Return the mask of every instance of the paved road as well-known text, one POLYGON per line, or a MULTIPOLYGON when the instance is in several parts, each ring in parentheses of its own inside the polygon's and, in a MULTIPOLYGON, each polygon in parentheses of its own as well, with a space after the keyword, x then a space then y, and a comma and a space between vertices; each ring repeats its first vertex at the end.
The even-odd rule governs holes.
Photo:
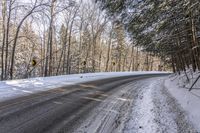
MULTIPOLYGON (((129 76, 112 78, 94 81, 86 83, 58 88, 40 93, 22 97, 14 99, 0 103, 0 133, 45 133, 68 132, 84 132, 93 133, 91 126, 90 125, 90 129, 84 131, 81 129, 83 125, 86 130, 88 125, 84 125, 85 121, 94 114, 94 109, 96 108, 114 94, 118 94, 123 95, 122 88, 128 88, 127 91, 131 92, 130 87, 131 82, 131 86, 136 82, 142 83, 143 80, 154 77, 161 76, 163 75, 142 75, 140 76, 129 76), (78 130, 79 126, 81 130, 78 130)), ((105 125, 101 129, 102 123, 95 132, 113 132, 113 130, 106 130, 105 125)), ((94 126, 98 125, 98 120, 97 120, 94 126)), ((187 129, 191 129, 189 125, 187 129)), ((120 104, 125 105, 124 102, 120 104)), ((107 129, 113 129, 108 127, 107 129)), ((101 112, 96 111, 100 114, 101 112)), ((109 118, 108 116, 104 119, 109 118)), ((103 123, 106 124, 105 120, 103 123)), ((122 108, 118 110, 123 110, 122 108)), ((133 92, 129 94, 133 94, 133 92)), ((116 104, 119 105, 119 103, 116 104)))

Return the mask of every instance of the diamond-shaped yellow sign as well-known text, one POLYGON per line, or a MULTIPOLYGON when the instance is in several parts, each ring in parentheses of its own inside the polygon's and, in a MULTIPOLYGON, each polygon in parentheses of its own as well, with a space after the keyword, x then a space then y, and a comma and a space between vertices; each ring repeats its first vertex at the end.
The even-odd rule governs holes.
POLYGON ((37 64, 36 60, 33 59, 32 62, 32 66, 35 66, 37 64))

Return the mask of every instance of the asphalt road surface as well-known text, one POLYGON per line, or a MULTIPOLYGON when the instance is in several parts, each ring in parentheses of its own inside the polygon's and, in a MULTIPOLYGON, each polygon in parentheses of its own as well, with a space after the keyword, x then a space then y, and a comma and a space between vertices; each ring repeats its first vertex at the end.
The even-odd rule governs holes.
MULTIPOLYGON (((192 125, 186 120, 184 112, 179 107, 174 99, 166 92, 162 89, 158 89, 154 92, 152 88, 148 86, 154 81, 156 83, 161 78, 166 75, 157 75, 126 76, 93 81, 91 82, 58 88, 43 92, 6 101, 0 103, 0 133, 58 133, 56 132, 65 133, 93 133, 128 132, 132 133, 137 132, 146 132, 150 131, 155 132, 196 132, 192 125), (152 112, 157 115, 148 115, 148 112, 152 112), (164 95, 161 100, 159 95, 164 95), (146 111, 142 109, 146 107, 146 111)), ((162 82, 160 80, 160 85, 154 84, 160 87, 162 82)))

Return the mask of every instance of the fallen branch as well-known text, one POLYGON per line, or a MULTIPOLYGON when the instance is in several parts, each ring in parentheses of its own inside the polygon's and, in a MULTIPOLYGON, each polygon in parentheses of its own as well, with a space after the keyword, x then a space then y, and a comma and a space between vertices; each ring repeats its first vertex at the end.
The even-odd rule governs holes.
POLYGON ((190 88, 189 91, 191 91, 193 87, 199 79, 200 77, 200 75, 199 75, 190 88))

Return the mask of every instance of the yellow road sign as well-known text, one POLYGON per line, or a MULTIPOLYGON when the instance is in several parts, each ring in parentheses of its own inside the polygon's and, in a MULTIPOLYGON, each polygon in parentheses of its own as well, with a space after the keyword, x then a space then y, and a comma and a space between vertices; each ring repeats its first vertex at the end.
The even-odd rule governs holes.
POLYGON ((37 64, 36 60, 33 59, 32 62, 32 66, 35 66, 37 64))

